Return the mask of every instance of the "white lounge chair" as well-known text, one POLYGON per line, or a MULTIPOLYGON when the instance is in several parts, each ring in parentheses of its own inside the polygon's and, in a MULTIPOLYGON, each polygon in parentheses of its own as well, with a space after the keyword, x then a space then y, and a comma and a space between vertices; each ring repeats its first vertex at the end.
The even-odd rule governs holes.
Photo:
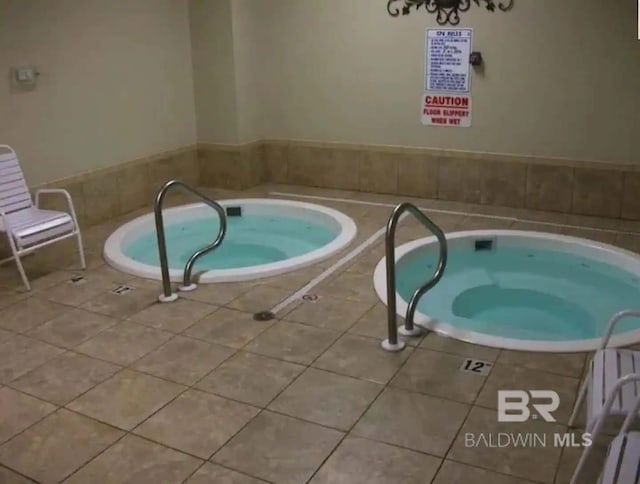
POLYGON ((626 349, 607 348, 613 332, 618 322, 624 318, 633 317, 640 317, 640 310, 625 310, 614 315, 609 322, 600 346, 591 360, 587 374, 581 386, 576 403, 569 421, 569 427, 574 426, 579 411, 587 395, 587 411, 585 428, 588 433, 593 429, 604 409, 607 397, 615 390, 614 395, 606 420, 612 425, 614 435, 635 404, 636 400, 640 394, 640 384, 636 381, 620 387, 617 386, 620 379, 630 374, 640 373, 640 352, 626 349))
POLYGON ((27 290, 32 290, 21 262, 21 257, 43 247, 70 237, 77 237, 81 268, 86 269, 83 245, 80 231, 71 197, 66 190, 58 189, 40 189, 35 192, 35 204, 33 202, 16 154, 12 148, 6 145, 0 145, 0 232, 6 232, 13 257, 0 260, 0 264, 10 261, 15 260, 24 285, 27 290), (41 194, 57 194, 65 197, 69 208, 69 213, 39 209, 39 203, 41 194))
MULTIPOLYGON (((629 430, 640 409, 640 396, 633 402, 618 434, 610 444, 602 471, 597 482, 601 484, 638 484, 640 480, 640 432, 629 430)), ((620 390, 635 384, 640 380, 640 373, 627 375, 617 380, 608 396, 601 413, 594 426, 590 439, 595 443, 603 428, 620 390)), ((594 445, 585 448, 575 469, 570 484, 581 484, 586 481, 581 474, 594 445)))

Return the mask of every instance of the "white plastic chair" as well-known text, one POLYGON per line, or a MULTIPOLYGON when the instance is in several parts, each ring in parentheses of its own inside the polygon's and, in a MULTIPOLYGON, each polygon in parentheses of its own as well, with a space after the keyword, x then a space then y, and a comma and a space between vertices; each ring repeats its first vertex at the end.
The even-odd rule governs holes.
POLYGON ((36 191, 34 204, 23 174, 15 151, 7 145, 0 145, 0 232, 6 233, 12 253, 12 257, 0 260, 0 264, 13 260, 15 261, 25 287, 29 291, 31 287, 21 262, 21 257, 38 249, 56 242, 76 236, 82 270, 86 268, 82 239, 73 203, 70 194, 64 189, 41 189, 36 191), (65 197, 69 208, 70 213, 39 209, 39 202, 41 194, 57 194, 65 197))
POLYGON ((612 348, 607 348, 615 327, 620 320, 630 317, 640 317, 640 310, 625 310, 614 315, 610 320, 600 346, 592 358, 587 374, 581 386, 576 403, 569 421, 569 426, 573 427, 579 411, 588 393, 586 423, 585 428, 587 432, 591 431, 605 408, 607 398, 616 388, 615 397, 611 402, 611 406, 607 411, 607 420, 613 420, 616 429, 634 406, 637 398, 640 394, 640 383, 635 380, 630 384, 617 388, 619 380, 629 374, 640 373, 640 352, 626 349, 612 348))
MULTIPOLYGON (((640 397, 637 397, 630 408, 617 436, 609 445, 603 469, 598 481, 599 484, 637 484, 639 480, 640 452, 640 432, 629 430, 640 409, 640 397)), ((580 484, 586 481, 581 474, 598 437, 602 431, 610 412, 623 389, 631 384, 635 385, 640 379, 640 374, 629 374, 616 381, 608 395, 600 415, 596 420, 591 436, 592 445, 585 448, 575 469, 570 484, 580 484)))

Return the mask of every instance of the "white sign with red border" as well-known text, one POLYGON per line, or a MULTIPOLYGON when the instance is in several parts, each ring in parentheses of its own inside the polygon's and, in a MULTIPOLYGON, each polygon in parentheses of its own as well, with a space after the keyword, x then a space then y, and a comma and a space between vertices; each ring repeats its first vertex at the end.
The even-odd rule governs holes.
POLYGON ((440 94, 432 93, 424 93, 422 100, 422 124, 428 126, 455 127, 470 127, 471 123, 472 103, 471 96, 467 95, 440 94))

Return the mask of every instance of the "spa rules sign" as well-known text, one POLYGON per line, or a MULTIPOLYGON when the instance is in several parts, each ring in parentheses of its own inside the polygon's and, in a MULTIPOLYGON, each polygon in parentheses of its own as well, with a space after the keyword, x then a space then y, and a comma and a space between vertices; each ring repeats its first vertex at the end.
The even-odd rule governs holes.
POLYGON ((422 124, 429 126, 460 127, 471 127, 471 108, 472 104, 470 95, 454 95, 442 94, 426 93, 423 96, 422 109, 422 124))
POLYGON ((426 29, 425 36, 425 82, 421 108, 421 114, 422 124, 426 126, 457 127, 471 127, 471 104, 470 55, 472 50, 473 36, 473 29, 453 29, 426 29))
POLYGON ((426 57, 425 70, 425 91, 436 91, 454 93, 469 93, 471 89, 470 74, 470 55, 472 50, 473 34, 473 29, 426 29, 425 50, 426 57))

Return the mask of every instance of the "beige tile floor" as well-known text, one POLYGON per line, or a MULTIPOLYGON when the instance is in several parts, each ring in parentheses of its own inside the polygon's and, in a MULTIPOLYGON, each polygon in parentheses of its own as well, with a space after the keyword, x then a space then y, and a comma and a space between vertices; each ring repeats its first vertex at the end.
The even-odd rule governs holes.
MULTIPOLYGON (((101 255, 103 242, 117 226, 149 209, 85 230, 89 266, 80 285, 70 281, 77 273, 71 244, 54 246, 24 260, 35 290, 23 293, 14 266, 0 267, 0 483, 139 483, 396 483, 567 483, 579 456, 579 449, 539 448, 468 448, 463 438, 466 432, 564 432, 587 354, 534 354, 485 348, 429 334, 412 340, 402 353, 383 353, 378 344, 385 335, 385 309, 373 292, 370 274, 385 250, 381 240, 314 290, 321 297, 315 302, 296 301, 268 322, 255 321, 251 313, 270 309, 332 264, 340 255, 312 267, 289 274, 253 282, 203 286, 173 304, 156 304, 161 285, 116 271, 105 265, 101 255), (562 396, 557 423, 498 424, 496 416, 496 390, 508 388, 555 390, 562 396), (488 377, 458 370, 467 356, 495 363, 488 377), (121 283, 135 290, 120 297, 109 292, 121 283)), ((639 224, 591 218, 412 199, 421 206, 456 212, 431 214, 447 230, 497 228, 545 230, 592 238, 640 252, 639 224)), ((390 207, 330 201, 322 202, 355 217, 359 227, 357 244, 385 225, 390 207)), ((338 197, 378 203, 397 203, 397 197, 284 186, 264 186, 244 192, 211 191, 213 196, 263 196, 271 190, 338 197)), ((423 236, 424 231, 409 219, 401 225, 398 236, 401 241, 423 236)), ((593 462, 592 478, 604 451, 600 448, 593 462)))

